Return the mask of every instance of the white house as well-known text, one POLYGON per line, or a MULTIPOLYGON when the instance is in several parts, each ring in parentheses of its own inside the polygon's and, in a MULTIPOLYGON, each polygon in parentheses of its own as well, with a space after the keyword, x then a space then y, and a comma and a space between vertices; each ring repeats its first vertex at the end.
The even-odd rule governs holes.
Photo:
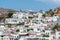
POLYGON ((6 24, 18 24, 20 22, 16 19, 12 18, 7 18, 5 21, 6 24))
POLYGON ((55 36, 56 40, 60 40, 60 30, 55 30, 55 36))
POLYGON ((18 18, 18 19, 23 17, 24 15, 24 13, 22 12, 15 12, 17 13, 13 14, 13 18, 18 18))
POLYGON ((38 16, 38 18, 41 18, 43 14, 44 13, 37 12, 38 16))

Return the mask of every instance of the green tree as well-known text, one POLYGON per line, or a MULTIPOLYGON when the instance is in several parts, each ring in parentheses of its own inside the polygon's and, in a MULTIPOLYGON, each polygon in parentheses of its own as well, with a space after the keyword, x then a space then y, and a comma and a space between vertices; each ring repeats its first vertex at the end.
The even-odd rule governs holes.
POLYGON ((46 17, 46 15, 44 14, 41 16, 46 17))
POLYGON ((59 28, 60 28, 60 25, 58 24, 56 24, 53 29, 53 30, 59 28))
POLYGON ((54 15, 54 11, 53 13, 52 9, 48 10, 50 11, 46 11, 46 13, 51 15, 52 17, 54 15))
POLYGON ((30 16, 27 18, 31 19, 34 18, 30 16))
POLYGON ((27 32, 31 30, 33 30, 33 28, 27 28, 27 32))
POLYGON ((17 38, 14 40, 19 40, 17 38))
POLYGON ((17 29, 16 32, 19 32, 21 30, 17 29))
POLYGON ((0 17, 0 22, 3 18, 4 20, 4 17, 0 17))
POLYGON ((49 37, 49 35, 45 34, 44 33, 43 37, 49 37))
POLYGON ((8 13, 8 18, 11 18, 13 14, 14 13, 8 13))
POLYGON ((2 37, 4 37, 4 35, 0 35, 2 37))
POLYGON ((10 29, 11 27, 11 25, 13 24, 7 24, 10 29))
POLYGON ((51 9, 48 11, 51 12, 53 10, 51 9))

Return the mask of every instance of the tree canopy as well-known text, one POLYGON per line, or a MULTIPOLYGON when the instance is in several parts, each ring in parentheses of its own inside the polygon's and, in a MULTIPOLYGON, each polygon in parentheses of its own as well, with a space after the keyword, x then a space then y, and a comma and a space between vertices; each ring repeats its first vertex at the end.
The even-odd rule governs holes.
POLYGON ((13 14, 14 13, 8 13, 8 18, 11 18, 13 14))

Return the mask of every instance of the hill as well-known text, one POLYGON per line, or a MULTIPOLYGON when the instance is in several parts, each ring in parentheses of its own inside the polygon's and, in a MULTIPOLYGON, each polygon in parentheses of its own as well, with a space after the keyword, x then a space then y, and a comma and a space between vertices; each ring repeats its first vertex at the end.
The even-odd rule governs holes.
POLYGON ((10 13, 14 13, 18 12, 18 11, 11 9, 0 8, 0 22, 4 22, 5 18, 7 18, 9 14, 10 13))

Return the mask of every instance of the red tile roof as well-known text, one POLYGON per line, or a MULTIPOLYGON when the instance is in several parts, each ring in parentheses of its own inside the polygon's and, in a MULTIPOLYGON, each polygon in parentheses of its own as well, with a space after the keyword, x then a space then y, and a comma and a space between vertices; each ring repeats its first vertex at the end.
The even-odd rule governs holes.
POLYGON ((43 23, 46 24, 50 25, 54 22, 47 22, 43 23))

